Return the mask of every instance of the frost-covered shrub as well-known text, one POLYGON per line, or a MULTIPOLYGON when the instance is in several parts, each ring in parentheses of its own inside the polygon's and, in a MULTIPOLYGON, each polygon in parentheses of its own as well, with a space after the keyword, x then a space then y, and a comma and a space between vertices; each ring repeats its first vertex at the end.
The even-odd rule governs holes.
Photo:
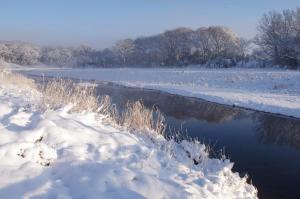
POLYGON ((4 43, 0 43, 0 59, 3 59, 4 61, 18 64, 23 65, 30 65, 38 63, 41 56, 41 52, 40 47, 32 44, 19 42, 8 42, 4 43))
POLYGON ((237 62, 233 59, 217 58, 215 59, 214 59, 210 61, 206 64, 207 67, 214 68, 227 68, 231 67, 236 66, 237 62))

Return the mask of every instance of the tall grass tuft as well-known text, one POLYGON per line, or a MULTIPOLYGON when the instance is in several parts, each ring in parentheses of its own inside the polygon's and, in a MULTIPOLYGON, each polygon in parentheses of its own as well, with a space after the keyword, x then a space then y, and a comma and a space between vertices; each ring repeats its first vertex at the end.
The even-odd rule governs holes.
POLYGON ((104 107, 103 105, 99 105, 99 98, 95 94, 95 85, 91 86, 91 85, 87 86, 87 85, 83 86, 75 83, 71 80, 65 79, 59 78, 61 79, 54 79, 47 82, 40 86, 40 90, 42 94, 42 106, 48 109, 57 109, 69 104, 73 105, 71 111, 76 112, 100 112, 104 107))
POLYGON ((163 134, 165 130, 165 126, 164 122, 165 120, 163 116, 159 110, 149 109, 145 107, 141 101, 138 101, 134 102, 128 102, 126 106, 126 109, 122 115, 121 119, 121 123, 125 126, 134 131, 143 132, 154 132, 158 134, 163 134))

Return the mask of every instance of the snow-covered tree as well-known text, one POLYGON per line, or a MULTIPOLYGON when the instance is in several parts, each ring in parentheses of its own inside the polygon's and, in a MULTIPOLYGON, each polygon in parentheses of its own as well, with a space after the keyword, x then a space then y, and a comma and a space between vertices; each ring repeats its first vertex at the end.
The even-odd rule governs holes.
POLYGON ((77 48, 74 48, 72 51, 72 55, 73 63, 77 66, 79 67, 94 66, 97 64, 95 58, 95 53, 96 51, 90 47, 88 46, 82 45, 77 48))
POLYGON ((241 58, 245 54, 246 48, 246 43, 237 36, 237 35, 227 28, 218 26, 200 28, 195 31, 188 28, 179 28, 167 31, 161 34, 146 37, 142 37, 135 39, 127 39, 119 41, 110 49, 99 50, 93 49, 87 46, 83 46, 69 48, 65 47, 45 47, 41 48, 37 46, 30 44, 18 42, 14 42, 0 43, 0 58, 7 62, 11 62, 23 65, 34 64, 38 62, 51 65, 84 67, 89 66, 101 67, 127 65, 128 66, 163 66, 197 64, 204 64, 215 59, 230 59, 232 60, 241 58))
POLYGON ((134 50, 134 41, 131 39, 127 39, 119 41, 118 41, 113 48, 114 52, 121 58, 122 62, 122 64, 124 64, 128 63, 129 58, 133 52, 134 50))
POLYGON ((111 49, 105 48, 107 49, 103 49, 105 50, 95 52, 95 60, 96 66, 105 67, 119 66, 120 62, 117 55, 111 49))
POLYGON ((66 65, 72 65, 72 62, 75 60, 72 60, 73 56, 73 50, 70 48, 56 47, 58 48, 47 47, 43 49, 41 61, 46 64, 63 66, 66 65))
POLYGON ((0 58, 6 61, 6 62, 10 62, 19 64, 24 65, 30 65, 38 63, 39 60, 41 55, 40 48, 37 46, 32 44, 17 42, 7 42, 5 43, 1 43, 0 46, 0 58))

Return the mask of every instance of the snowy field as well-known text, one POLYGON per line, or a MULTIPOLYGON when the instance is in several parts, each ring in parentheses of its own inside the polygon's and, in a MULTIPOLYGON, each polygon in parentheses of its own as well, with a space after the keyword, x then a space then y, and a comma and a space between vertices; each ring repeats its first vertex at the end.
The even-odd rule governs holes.
MULTIPOLYGON (((71 104, 58 110, 41 110, 38 105, 43 95, 38 91, 21 83, 5 83, 0 73, 0 198, 129 198, 170 198, 174 199, 193 198, 220 198, 224 199, 245 198, 249 199, 256 198, 257 190, 251 185, 247 184, 245 178, 240 178, 238 174, 231 171, 233 164, 227 160, 209 159, 204 145, 184 141, 180 144, 165 140, 162 136, 149 133, 129 132, 127 128, 108 123, 103 120, 103 116, 92 113, 70 113, 71 104), (197 160, 199 164, 195 165, 193 159, 197 160)), ((113 73, 107 69, 106 74, 113 73)))
POLYGON ((251 68, 243 69, 239 68, 225 69, 180 69, 176 68, 172 69, 133 69, 129 68, 115 69, 50 69, 44 66, 42 69, 38 68, 34 69, 27 69, 27 72, 31 74, 59 76, 83 79, 89 79, 113 82, 129 86, 156 89, 175 94, 201 98, 207 100, 224 104, 234 105, 263 111, 283 114, 300 118, 300 71, 295 71, 275 69, 257 69, 251 68))

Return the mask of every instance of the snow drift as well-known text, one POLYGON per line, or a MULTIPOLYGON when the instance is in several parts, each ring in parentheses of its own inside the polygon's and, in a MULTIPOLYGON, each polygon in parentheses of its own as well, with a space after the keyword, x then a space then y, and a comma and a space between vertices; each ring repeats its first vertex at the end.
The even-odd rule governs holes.
MULTIPOLYGON (((91 110, 86 111, 74 109, 74 103, 53 108, 41 109, 46 93, 35 87, 15 85, 8 81, 12 74, 7 75, 1 72, 0 97, 0 198, 131 198, 257 198, 257 189, 246 182, 246 177, 242 178, 231 170, 233 165, 229 160, 209 159, 205 146, 195 141, 193 142, 184 141, 177 143, 171 140, 167 141, 163 136, 152 129, 146 128, 136 128, 139 123, 134 120, 126 120, 132 124, 125 126, 126 122, 120 123, 113 122, 104 112, 91 110)), ((131 117, 136 107, 132 106, 127 115, 131 117)))

